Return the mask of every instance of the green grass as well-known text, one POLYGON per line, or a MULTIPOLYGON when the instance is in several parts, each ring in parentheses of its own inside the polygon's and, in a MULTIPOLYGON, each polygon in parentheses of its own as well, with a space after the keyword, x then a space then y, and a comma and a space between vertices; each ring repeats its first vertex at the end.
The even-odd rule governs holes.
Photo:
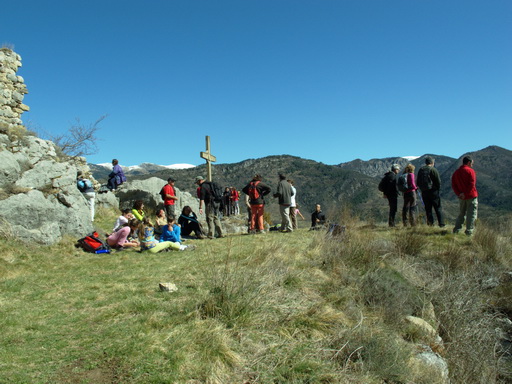
MULTIPOLYGON (((473 298, 471 308, 455 307, 458 287, 471 287, 486 273, 495 273, 509 264, 505 256, 496 249, 511 249, 506 236, 491 241, 500 245, 491 253, 483 250, 485 241, 448 234, 438 229, 420 227, 417 231, 393 230, 352 220, 343 239, 325 240, 323 233, 300 230, 290 234, 242 235, 213 240, 189 241, 198 247, 192 252, 169 252, 154 255, 132 251, 95 255, 74 248, 72 238, 50 247, 23 244, 8 238, 0 238, 0 318, 2 322, 0 358, 0 382, 29 383, 360 383, 405 382, 411 378, 407 362, 415 347, 401 336, 407 331, 400 318, 407 315, 421 316, 426 303, 432 301, 440 312, 441 327, 450 343, 445 357, 452 367, 473 359, 475 353, 485 353, 478 364, 487 379, 497 374, 487 348, 470 351, 489 338, 489 333, 470 335, 459 333, 477 323, 486 333, 493 322, 482 314, 483 301, 473 298), (173 282, 179 287, 177 292, 160 292, 159 282, 173 282), (469 285, 460 284, 462 276, 468 276, 469 285), (459 284, 448 284, 448 276, 459 284), (456 349, 459 341, 465 350, 456 349)), ((109 232, 117 212, 99 211, 95 226, 109 232)))

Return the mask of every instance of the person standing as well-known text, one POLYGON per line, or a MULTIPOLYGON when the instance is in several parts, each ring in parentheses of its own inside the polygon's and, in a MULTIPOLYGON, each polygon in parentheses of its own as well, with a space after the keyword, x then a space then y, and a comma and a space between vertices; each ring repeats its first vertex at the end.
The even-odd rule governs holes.
POLYGON ((292 232, 293 230, 290 218, 290 214, 291 198, 293 193, 290 185, 287 180, 285 175, 279 174, 279 181, 276 192, 273 196, 278 199, 280 207, 280 212, 282 221, 281 226, 281 232, 292 232))
POLYGON ((463 158, 462 165, 452 174, 452 188, 459 200, 459 214, 456 220, 453 233, 459 233, 465 220, 466 224, 465 234, 471 236, 474 231, 474 225, 477 218, 478 202, 478 193, 476 187, 476 174, 473 168, 474 161, 470 156, 466 156, 463 158))
POLYGON ((427 225, 432 226, 434 225, 434 220, 432 212, 434 208, 438 222, 440 228, 445 226, 441 205, 440 194, 441 181, 439 173, 435 167, 435 159, 429 156, 425 157, 425 165, 419 169, 416 180, 418 186, 420 190, 425 208, 427 220, 427 225))
POLYGON ((382 192, 384 197, 388 199, 389 208, 388 223, 389 227, 396 227, 395 220, 398 204, 398 198, 399 192, 397 188, 396 176, 400 170, 400 166, 397 164, 393 164, 389 172, 385 173, 384 177, 382 178, 378 188, 382 192))
POLYGON ((404 173, 401 177, 406 177, 406 188, 403 193, 404 203, 402 213, 402 217, 404 226, 407 226, 407 220, 409 220, 410 225, 414 227, 416 224, 417 195, 418 186, 416 186, 414 173, 415 167, 414 165, 409 163, 405 168, 404 173))
MULTIPOLYGON (((213 239, 215 235, 219 238, 225 237, 221 224, 219 216, 220 212, 220 201, 216 201, 213 182, 207 182, 201 175, 196 178, 196 183, 199 187, 198 193, 200 201, 199 204, 199 211, 201 215, 203 212, 203 206, 205 207, 205 211, 208 228, 208 238, 213 239)), ((221 201, 221 195, 217 198, 221 201)))
POLYGON ((94 221, 95 211, 95 198, 96 194, 92 182, 88 179, 84 178, 82 171, 77 171, 77 187, 80 191, 87 201, 89 208, 91 216, 91 221, 94 221))
POLYGON ((265 233, 264 222, 264 204, 265 206, 264 196, 268 195, 271 191, 270 187, 262 182, 262 177, 257 173, 252 179, 242 190, 245 194, 249 196, 249 202, 251 210, 249 233, 255 233, 256 230, 259 233, 265 233))
POLYGON ((292 191, 291 201, 290 210, 290 218, 292 226, 292 229, 295 230, 298 228, 297 224, 296 203, 296 189, 294 186, 294 181, 290 179, 286 181, 288 181, 291 187, 292 191))
POLYGON ((175 209, 175 205, 178 198, 176 194, 174 186, 175 185, 175 181, 172 177, 168 177, 168 182, 162 189, 162 195, 164 198, 164 205, 167 217, 167 219, 176 218, 175 209))

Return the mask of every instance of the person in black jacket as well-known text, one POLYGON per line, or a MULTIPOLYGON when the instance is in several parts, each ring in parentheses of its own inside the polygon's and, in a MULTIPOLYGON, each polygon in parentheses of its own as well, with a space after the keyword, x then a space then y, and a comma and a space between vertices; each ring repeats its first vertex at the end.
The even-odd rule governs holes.
POLYGON ((312 213, 311 218, 312 222, 310 230, 318 230, 323 228, 326 223, 326 217, 324 213, 322 212, 320 204, 316 204, 315 211, 312 213))
POLYGON ((416 182, 421 191, 423 201, 425 208, 427 220, 427 224, 430 226, 434 226, 434 220, 432 212, 434 208, 440 228, 445 226, 442 210, 440 195, 441 180, 438 170, 434 167, 435 159, 428 155, 425 159, 425 166, 421 167, 416 178, 416 182))
POLYGON ((190 206, 185 206, 182 211, 181 215, 178 219, 178 223, 181 227, 181 234, 184 236, 189 236, 193 231, 198 239, 202 239, 206 238, 203 232, 202 227, 198 219, 196 214, 195 214, 190 206))
POLYGON ((399 192, 397 188, 397 175, 400 171, 400 166, 397 164, 393 164, 390 171, 386 173, 379 184, 379 190, 383 193, 384 197, 388 199, 389 207, 389 214, 388 223, 389 227, 395 227, 395 218, 397 210, 398 198, 399 192))
POLYGON ((257 173, 252 179, 241 191, 249 196, 249 203, 251 207, 251 220, 250 224, 249 233, 255 233, 256 231, 260 233, 264 233, 264 221, 263 217, 264 213, 264 196, 268 195, 271 191, 270 187, 262 182, 262 177, 257 173))

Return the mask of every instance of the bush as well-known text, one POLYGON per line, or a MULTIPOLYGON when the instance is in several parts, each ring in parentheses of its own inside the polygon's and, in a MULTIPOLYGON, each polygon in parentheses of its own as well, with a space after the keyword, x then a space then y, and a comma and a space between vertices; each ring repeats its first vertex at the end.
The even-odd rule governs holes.
POLYGON ((406 316, 421 312, 424 300, 424 295, 411 284, 398 272, 388 267, 369 272, 364 276, 362 286, 362 291, 365 302, 368 305, 382 310, 385 320, 391 324, 395 324, 400 321, 406 316))

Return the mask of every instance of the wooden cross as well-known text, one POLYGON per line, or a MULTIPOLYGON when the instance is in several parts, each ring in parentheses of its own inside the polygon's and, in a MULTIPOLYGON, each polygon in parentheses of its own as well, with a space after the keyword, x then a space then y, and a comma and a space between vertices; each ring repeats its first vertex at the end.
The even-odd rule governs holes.
POLYGON ((211 154, 210 151, 210 137, 206 135, 206 151, 202 152, 200 152, 200 157, 206 160, 207 166, 207 179, 208 181, 212 181, 212 171, 211 164, 212 162, 216 162, 216 157, 211 154))

